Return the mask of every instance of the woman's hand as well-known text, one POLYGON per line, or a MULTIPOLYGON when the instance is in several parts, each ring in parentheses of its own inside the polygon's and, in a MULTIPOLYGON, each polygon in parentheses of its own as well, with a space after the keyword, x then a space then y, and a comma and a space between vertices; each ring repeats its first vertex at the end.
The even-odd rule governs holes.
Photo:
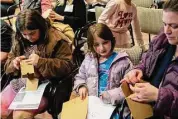
POLYGON ((78 92, 79 92, 80 97, 83 101, 86 97, 87 95, 88 97, 88 90, 85 86, 81 86, 83 87, 80 87, 78 92))
POLYGON ((49 18, 53 20, 53 21, 56 20, 63 21, 64 20, 64 16, 60 15, 53 11, 51 11, 49 15, 49 18))
POLYGON ((128 97, 135 101, 142 102, 152 102, 157 101, 158 97, 158 88, 155 87, 149 83, 136 83, 134 87, 131 85, 130 84, 130 89, 135 93, 131 95, 128 97))
POLYGON ((140 81, 143 75, 142 71, 138 69, 134 69, 130 71, 124 76, 125 77, 121 80, 121 84, 122 82, 126 82, 130 84, 134 84, 140 81))
POLYGON ((18 70, 20 69, 20 62, 26 58, 25 56, 18 56, 20 57, 16 57, 12 62, 13 62, 13 66, 18 70))
POLYGON ((28 64, 32 64, 30 65, 36 66, 38 64, 39 56, 37 54, 33 53, 28 57, 30 58, 24 61, 28 64))

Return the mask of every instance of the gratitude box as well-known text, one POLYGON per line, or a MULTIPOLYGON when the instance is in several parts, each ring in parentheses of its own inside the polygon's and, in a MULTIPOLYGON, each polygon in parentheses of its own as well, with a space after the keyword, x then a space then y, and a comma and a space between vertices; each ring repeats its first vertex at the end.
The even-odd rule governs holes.
POLYGON ((125 81, 121 86, 122 89, 126 99, 128 105, 132 115, 134 119, 145 119, 150 117, 153 116, 153 109, 151 105, 150 104, 142 103, 134 101, 127 97, 130 96, 132 93, 133 95, 133 93, 129 87, 129 86, 125 81))
POLYGON ((39 80, 38 79, 34 77, 34 66, 32 65, 27 64, 25 61, 26 60, 22 60, 20 63, 21 69, 21 75, 23 78, 27 78, 26 82, 26 86, 25 90, 28 91, 33 91, 37 90, 38 86, 38 82, 39 80))

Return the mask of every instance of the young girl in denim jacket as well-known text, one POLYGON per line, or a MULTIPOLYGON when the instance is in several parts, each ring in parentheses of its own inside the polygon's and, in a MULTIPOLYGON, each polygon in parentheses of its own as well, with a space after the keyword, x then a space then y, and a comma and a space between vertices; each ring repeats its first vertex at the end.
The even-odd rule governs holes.
POLYGON ((91 96, 95 96, 100 97, 103 101, 105 103, 109 104, 116 105, 122 102, 124 98, 123 92, 122 91, 120 87, 120 80, 123 79, 124 74, 132 67, 131 61, 128 59, 128 55, 124 52, 118 52, 120 53, 113 52, 115 45, 115 40, 110 29, 105 25, 101 23, 98 23, 93 25, 89 27, 88 34, 88 52, 85 57, 84 61, 83 61, 79 70, 79 73, 75 76, 74 89, 79 95, 80 95, 81 99, 85 99, 87 95, 91 96))

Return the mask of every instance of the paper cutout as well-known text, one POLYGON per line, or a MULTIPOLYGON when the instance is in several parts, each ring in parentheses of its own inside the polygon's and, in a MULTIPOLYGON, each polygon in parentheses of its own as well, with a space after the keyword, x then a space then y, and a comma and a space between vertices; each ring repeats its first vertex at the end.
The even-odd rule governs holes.
POLYGON ((26 60, 22 60, 20 63, 21 70, 21 74, 23 78, 26 78, 30 75, 34 75, 34 66, 32 65, 27 64, 25 61, 26 60))
POLYGON ((63 103, 63 108, 61 114, 61 119, 110 119, 110 117, 112 114, 115 108, 115 106, 113 106, 110 104, 104 104, 102 100, 99 98, 95 96, 88 96, 85 100, 81 100, 80 97, 75 98, 65 103, 63 103))
POLYGON ((135 119, 145 119, 150 117, 153 116, 153 109, 151 105, 143 103, 137 102, 134 101, 127 97, 131 94, 133 94, 133 93, 129 87, 129 85, 125 82, 123 83, 122 83, 121 87, 126 98, 126 100, 127 102, 132 115, 134 118, 135 119))
POLYGON ((23 78, 27 78, 26 87, 26 91, 33 91, 37 90, 38 86, 38 79, 36 78, 34 78, 34 66, 32 65, 27 64, 25 61, 26 60, 22 60, 20 63, 21 71, 21 75, 23 78))
POLYGON ((28 91, 33 91, 37 90, 38 86, 38 84, 39 80, 36 78, 31 79, 27 78, 26 82, 26 86, 25 90, 28 91))
POLYGON ((88 96, 85 100, 81 100, 80 97, 76 97, 78 98, 75 98, 71 100, 70 100, 67 102, 63 103, 63 106, 61 114, 61 119, 86 119, 87 114, 88 100, 88 96))

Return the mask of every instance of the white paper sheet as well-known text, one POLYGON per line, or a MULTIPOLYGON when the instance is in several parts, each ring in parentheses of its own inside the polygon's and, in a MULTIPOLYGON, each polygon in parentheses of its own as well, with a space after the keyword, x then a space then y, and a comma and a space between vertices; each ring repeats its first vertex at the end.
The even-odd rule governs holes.
POLYGON ((100 98, 93 96, 89 96, 88 109, 87 119, 110 119, 111 116, 113 112, 116 107, 111 105, 112 104, 104 104, 102 100, 100 98))
POLYGON ((13 101, 9 107, 9 109, 38 109, 40 102, 44 92, 46 85, 47 87, 48 82, 46 83, 42 83, 44 84, 39 85, 38 89, 35 91, 25 91, 25 87, 21 88, 20 90, 17 94, 13 101))

